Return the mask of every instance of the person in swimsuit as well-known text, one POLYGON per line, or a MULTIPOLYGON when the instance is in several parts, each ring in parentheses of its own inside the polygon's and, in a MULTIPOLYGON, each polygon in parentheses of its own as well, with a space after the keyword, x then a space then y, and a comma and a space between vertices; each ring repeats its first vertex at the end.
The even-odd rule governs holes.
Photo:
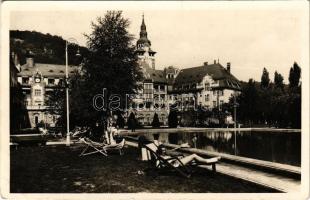
MULTIPOLYGON (((183 156, 185 157, 180 157, 179 159, 183 165, 185 165, 194 161, 198 162, 202 164, 204 164, 202 163, 208 164, 219 161, 220 159, 220 157, 208 158, 204 158, 196 154, 190 154, 192 155, 183 156)), ((158 148, 157 152, 161 155, 162 158, 167 159, 172 157, 170 156, 169 155, 169 151, 165 150, 167 149, 161 145, 158 148)), ((180 163, 176 160, 170 160, 172 161, 168 161, 175 167, 179 167, 180 165, 180 163)))

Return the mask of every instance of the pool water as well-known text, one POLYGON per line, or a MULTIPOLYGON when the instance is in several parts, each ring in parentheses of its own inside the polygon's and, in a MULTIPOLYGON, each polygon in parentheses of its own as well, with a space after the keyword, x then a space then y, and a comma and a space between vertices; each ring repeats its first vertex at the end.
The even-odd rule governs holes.
MULTIPOLYGON (((191 147, 195 147, 201 149, 234 155, 269 161, 297 166, 300 166, 301 162, 301 132, 257 131, 217 131, 211 130, 209 131, 199 132, 195 133, 191 132, 185 132, 163 133, 157 134, 158 140, 165 143, 180 144, 187 142, 189 143, 191 147)), ((154 137, 154 134, 150 133, 144 134, 149 137, 154 137)))

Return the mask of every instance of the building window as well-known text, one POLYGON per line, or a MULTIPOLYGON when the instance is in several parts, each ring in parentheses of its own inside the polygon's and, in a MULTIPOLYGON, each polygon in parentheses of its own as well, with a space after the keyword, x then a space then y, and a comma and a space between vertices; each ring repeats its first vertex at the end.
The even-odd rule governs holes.
POLYGON ((153 90, 153 84, 149 83, 144 83, 143 90, 144 96, 146 99, 150 99, 152 98, 153 90))
POLYGON ((217 90, 214 90, 213 93, 213 95, 216 95, 217 94, 217 90))
POLYGON ((39 124, 38 123, 38 116, 35 116, 35 125, 39 124))
POLYGON ((22 80, 22 84, 28 84, 29 82, 29 78, 25 77, 23 77, 22 80))
POLYGON ((213 101, 213 107, 216 107, 217 106, 216 101, 213 101))
POLYGON ((220 104, 221 106, 225 103, 224 102, 223 100, 220 100, 220 104))
POLYGON ((54 85, 55 81, 54 79, 48 79, 48 85, 54 85))
POLYGON ((208 94, 206 95, 205 96, 205 101, 209 101, 209 94, 208 94))
POLYGON ((59 79, 58 85, 62 86, 64 83, 63 79, 59 79))
POLYGON ((40 96, 41 94, 41 90, 39 89, 35 89, 35 96, 40 96))
POLYGON ((208 83, 205 83, 205 89, 206 91, 210 91, 211 90, 209 81, 208 83))
POLYGON ((223 96, 223 90, 219 90, 219 96, 223 96))

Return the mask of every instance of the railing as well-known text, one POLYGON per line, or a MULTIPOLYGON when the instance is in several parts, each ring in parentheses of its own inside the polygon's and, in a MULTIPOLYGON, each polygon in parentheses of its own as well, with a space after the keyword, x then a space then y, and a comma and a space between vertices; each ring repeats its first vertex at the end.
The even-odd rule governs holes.
POLYGON ((40 110, 49 109, 53 109, 54 107, 53 106, 41 105, 28 105, 27 104, 26 109, 31 110, 40 110))
POLYGON ((165 93, 167 91, 163 90, 158 90, 154 89, 154 93, 165 93))

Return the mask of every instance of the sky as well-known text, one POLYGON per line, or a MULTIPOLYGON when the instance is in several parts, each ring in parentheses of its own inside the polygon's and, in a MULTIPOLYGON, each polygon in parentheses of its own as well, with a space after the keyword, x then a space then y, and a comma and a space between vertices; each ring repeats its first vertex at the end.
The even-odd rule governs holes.
MULTIPOLYGON (((165 8, 155 5, 152 9, 149 4, 133 7, 120 6, 124 17, 129 19, 131 23, 128 31, 138 39, 143 12, 144 14, 148 37, 152 44, 152 49, 156 51, 156 69, 162 69, 170 65, 182 68, 200 66, 205 62, 213 63, 216 59, 225 67, 227 62, 231 62, 231 72, 240 80, 247 81, 251 78, 259 82, 264 66, 269 72, 272 81, 276 70, 284 76, 284 82, 288 83, 289 70, 295 61, 302 67, 307 63, 305 44, 308 44, 306 39, 308 35, 307 28, 308 10, 303 8, 297 3, 286 6, 271 5, 267 6, 253 3, 239 6, 233 4, 217 5, 199 2, 188 4, 180 3, 176 5, 165 8)), ((92 33, 91 22, 96 22, 96 18, 104 15, 109 8, 105 5, 85 8, 81 7, 70 10, 54 8, 41 11, 37 9, 14 10, 10 12, 10 30, 31 30, 61 36, 65 39, 73 37, 82 45, 86 46, 86 39, 83 34, 88 34, 92 33)))

